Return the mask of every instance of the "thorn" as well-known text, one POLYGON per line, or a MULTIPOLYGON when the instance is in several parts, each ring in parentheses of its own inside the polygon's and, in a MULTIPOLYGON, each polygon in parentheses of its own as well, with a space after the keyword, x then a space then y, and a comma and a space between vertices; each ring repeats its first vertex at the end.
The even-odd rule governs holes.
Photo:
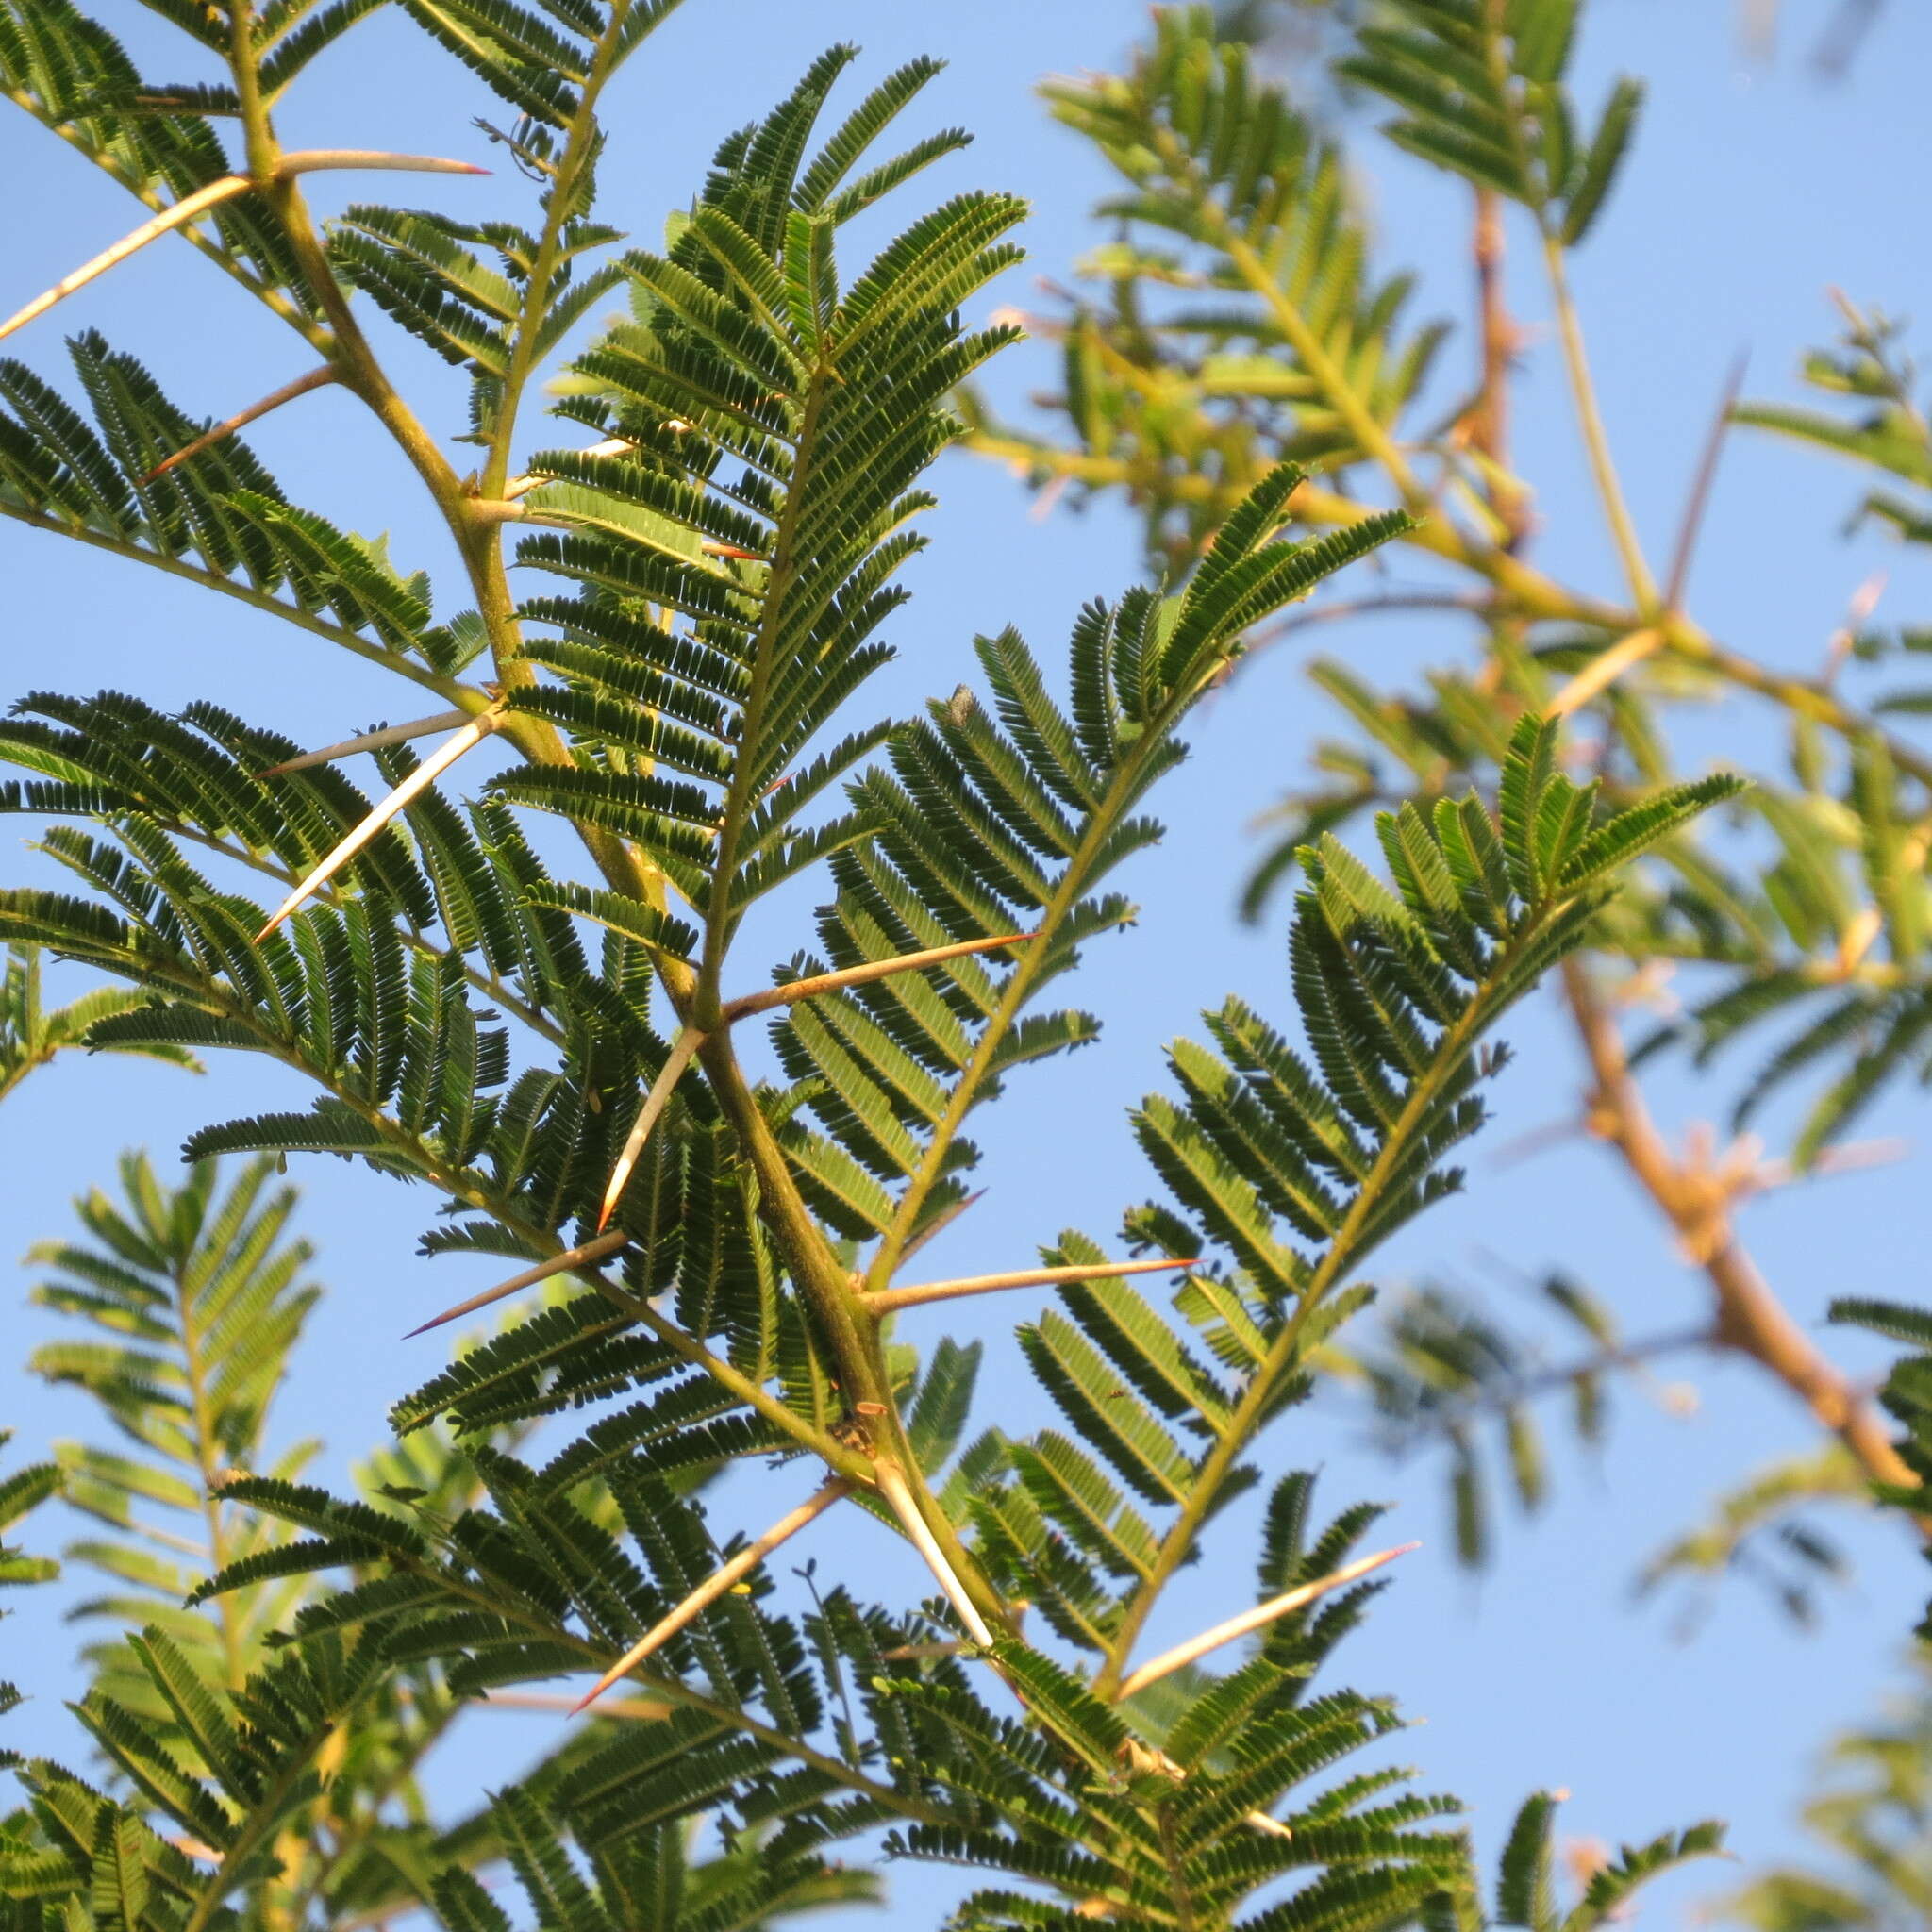
POLYGON ((629 1243, 628 1232, 619 1229, 563 1252, 442 1312, 403 1335, 408 1341, 555 1275, 597 1263, 629 1243))
POLYGON ((491 711, 472 719, 385 798, 304 878, 254 938, 258 946, 302 902, 368 843, 456 760, 496 729, 503 720, 500 711, 491 711))
POLYGON ((459 708, 401 724, 377 729, 316 750, 309 751, 257 773, 257 780, 263 780, 352 756, 469 724, 472 714, 459 708))
POLYGON ((891 1461, 881 1460, 874 1465, 878 1488, 974 1642, 990 1649, 995 1640, 918 1509, 901 1471, 891 1461))
POLYGON ((853 1487, 849 1479, 841 1477, 829 1481, 804 1503, 712 1574, 627 1651, 572 1708, 572 1715, 581 1712, 611 1686, 694 1620, 710 1604, 728 1592, 770 1554, 843 1497, 853 1487))
POLYGON ((1845 659, 1856 646, 1858 634, 1877 606, 1889 580, 1889 572, 1879 571, 1867 577, 1857 589, 1848 602, 1844 621, 1828 640, 1825 664, 1819 682, 1828 687, 1833 684, 1845 659))
POLYGON ((191 223, 213 208, 249 192, 255 184, 247 175, 230 175, 209 183, 176 201, 62 279, 0 325, 0 339, 8 336, 160 236, 191 223))
POLYGON ((1741 1194, 1754 1194, 1789 1185, 1800 1179, 1810 1180, 1892 1163, 1908 1157, 1912 1142, 1902 1138, 1886 1138, 1869 1141, 1822 1148, 1804 1171, 1795 1170, 1789 1158, 1781 1157, 1764 1161, 1753 1168, 1739 1190, 1741 1194))
POLYGON ((1545 715, 1553 719, 1566 717, 1604 691, 1627 670, 1654 653, 1665 641, 1662 631, 1648 626, 1633 631, 1599 654, 1564 684, 1546 708, 1545 715))
MULTIPOLYGON (((1188 1772, 1163 1750, 1147 1744, 1130 1736, 1124 1740, 1117 1755, 1120 1761, 1137 1775, 1160 1775, 1178 1785, 1186 1784, 1188 1772)), ((1287 1839, 1293 1837, 1291 1829, 1265 1811, 1255 1809, 1244 1813, 1242 1822, 1267 1835, 1287 1839)))
POLYGON ((1859 910, 1847 924, 1841 933, 1835 962, 1837 975, 1849 980, 1884 929, 1884 915, 1876 906, 1867 906, 1859 910))
POLYGON ((1740 349, 1733 359, 1715 415, 1709 428, 1687 502, 1663 591, 1661 608, 1674 612, 1679 607, 1695 550, 1696 541, 1711 492, 1722 450, 1748 366, 1748 351, 1740 349))
POLYGON ((1199 1265, 1199 1258, 1159 1257, 1149 1259, 1097 1264, 1044 1267, 880 1291, 862 1297, 863 1307, 876 1314, 891 1313, 906 1307, 1010 1289, 1118 1277, 1152 1272, 1191 1269, 1199 1265))
MULTIPOLYGON (((628 439, 611 438, 576 453, 581 458, 597 458, 624 454, 636 447, 628 439)), ((530 473, 508 481, 502 494, 506 501, 513 501, 548 480, 530 473)))
POLYGON ((288 402, 339 379, 335 366, 326 363, 291 381, 253 405, 221 422, 147 472, 141 483, 148 484, 288 402))
POLYGON ((282 156, 274 172, 276 179, 284 179, 313 172, 353 170, 416 172, 486 176, 491 170, 465 161, 374 150, 339 149, 296 151, 282 156))
POLYGON ((675 1085, 707 1037, 701 1030, 687 1026, 675 1041, 641 1107, 610 1177, 602 1204, 598 1224, 600 1233, 608 1223, 651 1131, 668 1103, 675 1085))
POLYGON ((1328 1575, 1301 1586, 1226 1621, 1155 1658, 1126 1678, 1120 1686, 1116 1698, 1128 1698, 1163 1676, 1223 1645, 1299 1608, 1329 1591, 1353 1582, 1422 1545, 1411 1541, 1348 1563, 1328 1575))
MULTIPOLYGON (((523 1692, 491 1690, 480 1700, 484 1707, 574 1714, 578 1705, 565 1694, 523 1692)), ((597 1714, 605 1717, 644 1722, 663 1722, 675 1714, 677 1707, 665 1701, 643 1698, 627 1698, 605 1703, 597 1714)))
POLYGON ((850 987, 869 983, 902 972, 926 968, 953 958, 1020 944, 1039 936, 1035 931, 950 944, 795 980, 725 1003, 721 1012, 726 1025, 762 1010, 850 987))

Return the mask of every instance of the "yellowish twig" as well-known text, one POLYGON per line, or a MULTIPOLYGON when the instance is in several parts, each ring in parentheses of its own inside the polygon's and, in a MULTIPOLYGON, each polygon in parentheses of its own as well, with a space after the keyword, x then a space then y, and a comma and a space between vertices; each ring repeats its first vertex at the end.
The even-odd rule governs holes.
MULTIPOLYGON (((491 1689, 481 1702, 482 1707, 573 1714, 580 1707, 578 1702, 562 1693, 516 1692, 491 1689)), ((641 1722, 663 1722, 675 1714, 678 1707, 667 1701, 639 1697, 611 1700, 601 1704, 597 1714, 602 1717, 641 1722)))
MULTIPOLYGON (((947 959, 1019 943, 1033 935, 1018 934, 944 946, 800 979, 728 1002, 718 1010, 721 1027, 782 1005, 943 962, 947 959)), ((645 1099, 608 1184, 598 1224, 601 1230, 612 1215, 649 1135, 668 1102, 673 1087, 708 1036, 702 1028, 689 1028, 680 1036, 645 1099)))
POLYGON ((159 237, 192 222, 225 202, 247 192, 256 185, 247 175, 232 175, 215 180, 181 198, 64 277, 0 325, 0 339, 7 337, 159 237))
POLYGON ((275 176, 281 180, 309 173, 331 171, 366 171, 428 173, 484 176, 491 171, 476 164, 459 160, 375 150, 347 149, 292 151, 282 156, 275 166, 275 176))
POLYGON ((949 944, 792 980, 761 991, 728 1001, 720 1010, 725 1024, 776 1007, 868 983, 904 972, 927 968, 954 958, 1021 944, 1038 935, 1028 932, 949 944))
POLYGON ((1567 681, 1547 705, 1546 716, 1566 718, 1607 688, 1626 671, 1654 654, 1666 641, 1660 629, 1646 627, 1637 629, 1608 647, 1567 681))
POLYGON ((1545 236, 1544 253, 1555 305, 1559 339, 1589 463, 1631 593, 1641 616, 1653 617, 1658 607, 1657 587, 1649 570, 1616 471, 1582 339, 1581 326, 1569 286, 1564 247, 1555 236, 1545 236))
MULTIPOLYGON (((611 438, 577 452, 582 458, 594 458, 622 455, 633 449, 635 445, 628 439, 611 438)), ((550 479, 532 474, 526 474, 507 481, 501 498, 506 503, 512 502, 550 479)))
MULTIPOLYGON (((0 324, 0 340, 5 338, 157 239, 192 222, 225 202, 250 192, 258 185, 253 175, 236 173, 209 182, 163 209, 0 324)), ((487 170, 466 162, 367 150, 315 150, 287 154, 275 164, 275 176, 278 179, 324 170, 390 170, 485 175, 487 170)))

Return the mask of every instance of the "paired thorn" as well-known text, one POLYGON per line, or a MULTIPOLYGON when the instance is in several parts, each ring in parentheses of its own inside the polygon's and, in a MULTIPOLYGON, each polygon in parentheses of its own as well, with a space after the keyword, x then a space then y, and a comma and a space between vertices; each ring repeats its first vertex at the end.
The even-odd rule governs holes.
MULTIPOLYGON (((721 1027, 765 1010, 904 972, 931 966, 955 958, 1019 943, 1036 935, 1018 934, 947 945, 796 980, 725 1003, 720 1009, 721 1027)), ((678 1038, 644 1101, 608 1183, 598 1224, 600 1231, 608 1224, 650 1134, 664 1110, 679 1077, 708 1036, 705 1030, 688 1025, 678 1038)))
POLYGON ((472 714, 459 708, 392 726, 378 729, 315 750, 309 751, 255 774, 258 781, 323 764, 364 751, 375 750, 469 724, 472 714))
POLYGON ((411 1339, 445 1324, 558 1274, 594 1265, 629 1243, 628 1232, 618 1229, 559 1254, 446 1310, 407 1333, 402 1339, 411 1339))
POLYGON ((973 1641, 990 1649, 996 1641, 919 1511, 903 1474, 894 1463, 882 1459, 874 1464, 878 1490, 938 1583, 973 1641))
POLYGON ((876 1314, 891 1313, 907 1307, 1011 1289, 1112 1278, 1152 1272, 1191 1269, 1200 1264, 1198 1258, 1159 1257, 1149 1259, 1085 1265, 1041 1267, 882 1291, 863 1296, 864 1307, 876 1314))
POLYGON ((387 796, 302 880, 255 937, 258 946, 312 893, 364 847, 443 772, 502 724, 502 712, 494 709, 471 720, 387 796))
MULTIPOLYGON (((1664 613, 1674 613, 1680 605, 1715 479, 1719 459, 1745 374, 1748 357, 1741 351, 1733 360, 1693 477, 1658 608, 1664 613)), ((1645 625, 1616 642, 1566 682, 1546 708, 1548 717, 1566 717, 1608 688, 1618 677, 1658 649, 1666 640, 1660 628, 1645 625)))
POLYGON ((1126 1698, 1215 1649, 1303 1607, 1328 1592, 1351 1583, 1422 1546, 1414 1541, 1368 1556, 1235 1616, 1151 1660, 1122 1682, 1116 1697, 1126 1698))
POLYGON ((841 1476, 830 1481, 746 1548, 724 1563, 663 1618, 599 1678, 598 1682, 571 1708, 573 1716, 584 1710, 616 1682, 647 1658, 760 1564, 762 1560, 849 1492, 852 1483, 841 1476))
POLYGON ((600 1232, 608 1225, 654 1126, 668 1103, 678 1079, 708 1036, 701 1029, 687 1026, 675 1041, 641 1107, 608 1184, 597 1224, 600 1232))
POLYGON ((333 364, 325 364, 291 381, 253 405, 216 425, 146 473, 141 480, 143 485, 152 483, 180 465, 291 400, 340 379, 333 364))
MULTIPOLYGON (((75 271, 0 325, 2 340, 159 237, 190 224, 220 205, 253 191, 258 184, 251 175, 225 175, 175 202, 75 271)), ((314 150, 288 154, 278 161, 273 178, 279 180, 312 172, 340 169, 378 170, 486 175, 489 171, 467 162, 368 150, 314 150)))

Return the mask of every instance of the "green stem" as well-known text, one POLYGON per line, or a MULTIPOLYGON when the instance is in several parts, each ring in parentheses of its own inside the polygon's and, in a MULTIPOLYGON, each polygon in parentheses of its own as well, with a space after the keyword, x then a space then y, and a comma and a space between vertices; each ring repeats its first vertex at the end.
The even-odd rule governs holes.
MULTIPOLYGON (((190 1418, 204 1518, 208 1527, 210 1574, 219 1574, 227 1564, 216 1441, 186 1263, 173 1274, 184 1373, 189 1395, 190 1418)), ((225 1595, 216 1609, 227 1684, 231 1690, 240 1690, 247 1676, 247 1664, 242 1646, 239 1607, 232 1596, 225 1595)))
MULTIPOLYGON (((1719 643, 1695 623, 1678 612, 1665 611, 1655 619, 1666 651, 1682 662, 1694 665, 1811 720, 1843 737, 1883 743, 1897 768, 1932 788, 1932 758, 1838 697, 1824 682, 1777 673, 1719 643)), ((1398 533, 1393 541, 1474 573, 1497 590, 1509 607, 1498 614, 1525 620, 1573 623, 1620 637, 1646 625, 1636 611, 1571 590, 1521 558, 1470 538, 1441 518, 1432 518, 1398 533)), ((1155 477, 1124 462, 1033 443, 1015 437, 974 433, 966 445, 999 459, 1022 461, 1100 487, 1148 488, 1155 477)), ((1374 508, 1305 481, 1291 498, 1292 512, 1305 523, 1324 527, 1349 527, 1377 513, 1374 508)), ((1197 478, 1191 494, 1209 495, 1208 483, 1197 478)))
POLYGON ((291 1754, 271 1783, 251 1807, 235 1840, 224 1855, 220 1866, 209 1878, 182 1926, 182 1932, 207 1932, 237 1882, 237 1877, 279 1821, 281 1809, 341 1721, 341 1713, 320 1726, 298 1752, 291 1754))
POLYGON ((785 503, 774 534, 772 558, 761 595, 760 614, 731 774, 721 814, 693 1020, 708 1033, 720 1028, 722 973, 734 928, 731 895, 739 845, 757 799, 763 723, 782 632, 788 627, 788 600, 798 574, 796 541, 815 451, 819 421, 833 375, 823 363, 812 371, 800 417, 785 503))
POLYGON ((909 1179, 892 1221, 868 1271, 865 1287, 868 1293, 887 1289, 931 1191, 941 1177, 947 1154, 991 1070, 993 1060, 1058 941, 1060 927, 1090 889, 1091 872, 1114 832, 1121 815, 1141 796, 1147 759, 1165 747, 1174 727, 1198 693, 1191 691, 1174 698, 1148 725, 1109 783, 1037 923, 1035 936, 1017 951, 1014 969, 950 1095, 916 1174, 909 1179))
POLYGON ((1262 296, 1280 329, 1364 452, 1379 462, 1395 486, 1406 508, 1420 516, 1430 508, 1430 498, 1400 449, 1328 353, 1319 336, 1250 245, 1230 231, 1224 234, 1222 245, 1243 277, 1262 296))
POLYGON ((612 74, 633 0, 611 0, 604 31, 597 41, 545 201, 543 222, 515 327, 479 493, 485 501, 500 501, 508 479, 512 441, 522 397, 535 368, 542 322, 548 309, 565 226, 585 171, 593 161, 598 134, 595 109, 600 94, 612 74))
POLYGON ((1435 1059, 1411 1091, 1291 1317, 1277 1332, 1203 1463, 1190 1495, 1164 1536, 1152 1566, 1130 1600, 1092 1689, 1104 1700, 1116 1696, 1134 1645, 1159 1595, 1191 1551, 1240 1455, 1245 1451, 1295 1363, 1301 1335, 1310 1316, 1356 1261, 1358 1242, 1382 1205, 1382 1191, 1409 1158, 1411 1141, 1426 1122, 1445 1086, 1462 1066, 1490 1018, 1495 989, 1507 983, 1510 966, 1567 902, 1544 908, 1516 931, 1500 952, 1486 981, 1438 1041, 1435 1059))
POLYGON ((1155 149, 1174 180, 1190 190, 1210 233, 1203 238, 1224 252, 1252 291, 1260 297, 1290 344, 1365 453, 1382 465, 1411 514, 1422 515, 1429 506, 1429 497, 1391 435, 1327 350, 1319 334, 1250 243, 1238 232, 1213 196, 1200 172, 1172 133, 1161 129, 1154 137, 1155 149))

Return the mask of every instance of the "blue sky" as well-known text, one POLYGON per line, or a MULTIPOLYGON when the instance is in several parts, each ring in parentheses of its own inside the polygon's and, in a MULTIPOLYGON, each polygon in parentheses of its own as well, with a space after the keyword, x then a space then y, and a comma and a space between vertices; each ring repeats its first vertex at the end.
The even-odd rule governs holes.
MULTIPOLYGON (((1751 1469, 1814 1441, 1790 1399, 1741 1369, 1690 1358, 1663 1369, 1696 1384, 1694 1417, 1623 1397, 1605 1457, 1557 1453, 1554 1500, 1537 1523, 1501 1522, 1502 1567, 1474 1583, 1451 1564, 1439 1467, 1381 1461, 1344 1409, 1324 1404, 1289 1421, 1268 1447, 1270 1468, 1319 1467, 1331 1508, 1366 1494, 1393 1501, 1392 1532, 1424 1539, 1339 1670, 1429 1722, 1401 1743, 1431 1786, 1463 1793, 1490 1847, 1523 1792, 1567 1785, 1566 1831, 1619 1840, 1717 1813, 1747 1863, 1787 1850, 1808 1757, 1833 1724, 1873 1707, 1925 1596, 1924 1570, 1893 1526, 1851 1529, 1857 1578, 1806 1635, 1741 1585, 1726 1588, 1695 1640, 1679 1641, 1667 1606, 1632 1607, 1628 1584, 1641 1561, 1751 1469)), ((1645 539, 1664 550, 1729 359, 1750 350, 1749 394, 1790 396, 1801 350, 1830 333, 1827 284, 1897 312, 1932 312, 1917 182, 1932 15, 1890 8, 1846 84, 1821 88, 1796 56, 1750 69, 1724 0, 1596 0, 1581 53, 1578 92, 1592 103, 1617 70, 1641 73, 1653 91, 1627 176, 1575 276, 1614 442, 1645 539)), ((1232 901, 1254 849, 1245 830, 1331 720, 1303 679, 1301 645, 1258 659, 1201 717, 1194 758, 1158 801, 1171 836, 1127 882, 1145 909, 1138 928, 1091 947, 1080 996, 1108 1024, 1103 1046, 1034 1071, 983 1131, 989 1200, 949 1235, 934 1272, 1019 1265, 1070 1224, 1106 1240, 1145 1186, 1124 1111, 1160 1076, 1159 1046, 1231 989, 1280 1018, 1289 1013, 1280 927, 1241 928, 1232 901)), ((609 203, 645 237, 688 196, 717 137, 779 95, 827 41, 858 41, 869 75, 924 50, 951 61, 921 114, 979 132, 938 185, 1009 187, 1031 197, 1030 262, 994 294, 1024 306, 1097 237, 1085 212, 1107 183, 1094 158, 1048 121, 1030 92, 1041 74, 1114 63, 1145 16, 1123 0, 913 8, 881 0, 690 0, 627 74, 604 171, 609 203)), ((408 710, 408 698, 285 628, 135 569, 0 525, 8 605, 4 690, 124 688, 167 706, 206 695, 312 743, 408 710)), ((1500 1314, 1519 1311, 1482 1252, 1531 1272, 1564 1265, 1614 1305, 1632 1337, 1682 1328, 1703 1313, 1702 1286, 1604 1155, 1580 1141, 1500 1168, 1495 1149, 1574 1108, 1576 1053, 1543 1003, 1505 1029, 1519 1053, 1463 1197, 1408 1232, 1380 1271, 1391 1287, 1429 1274, 1479 1284, 1500 1314)), ((962 455, 941 464, 932 549, 910 574, 918 599, 891 626, 902 656, 868 702, 902 712, 968 675, 971 635, 1016 623, 1050 659, 1080 602, 1133 580, 1136 533, 1114 510, 1038 518, 1007 475, 962 455)), ((1856 480, 1821 458, 1741 438, 1729 448, 1690 595, 1694 614, 1729 644, 1781 665, 1814 666, 1854 588, 1881 564, 1892 572, 1880 616, 1924 619, 1926 569, 1841 530, 1856 480)), ((386 1402, 434 1366, 433 1343, 392 1339, 492 1274, 413 1254, 430 1200, 325 1160, 299 1174, 328 1292, 279 1414, 281 1435, 325 1434, 336 1473, 380 1437, 386 1402)), ((161 1069, 70 1059, 0 1114, 0 1256, 67 1229, 66 1203, 135 1143, 166 1159, 195 1125, 306 1098, 252 1060, 220 1064, 199 1082, 161 1069)), ((304 352, 183 246, 153 248, 8 346, 58 375, 60 332, 89 325, 142 354, 185 408, 225 413, 300 372, 304 352)), ((1743 1231, 1801 1324, 1840 1292, 1921 1296, 1929 1216, 1916 1155, 1905 1164, 1775 1196, 1747 1209, 1743 1231)), ((291 142, 481 153, 469 121, 489 104, 398 19, 380 17, 318 68, 287 112, 291 142)), ((263 424, 255 443, 296 497, 361 530, 391 529, 397 559, 447 573, 448 557, 390 450, 326 395, 263 424)), ((0 120, 0 162, 13 190, 0 309, 28 297, 130 225, 126 199, 19 116, 0 120)), ((1555 371, 1543 292, 1521 265, 1517 308, 1533 334, 1516 438, 1545 524, 1539 560, 1589 590, 1616 583, 1555 371)), ((1421 310, 1465 314, 1465 207, 1451 183, 1363 142, 1381 262, 1422 270, 1421 310)), ((31 1593, 0 1631, 0 1670, 36 1693, 8 1741, 72 1750, 59 1699, 77 1685, 57 1592, 31 1593)), ((0 1409, 25 1447, 86 1426, 84 1405, 22 1376, 16 1357, 50 1328, 12 1276, 0 1409)), ((1248 1517, 1232 1511, 1210 1556, 1174 1591, 1154 1643, 1229 1613, 1251 1594, 1248 1517)), ((953 1327, 989 1340, 981 1417, 1023 1428, 1040 1418, 1009 1338, 1022 1308, 981 1303, 953 1327)), ((1397 679, 1459 641, 1398 618, 1316 635, 1369 678, 1397 679)), ((510 1777, 551 1721, 486 1713, 470 1720, 443 1789, 510 1777)), ((912 1566, 874 1526, 832 1518, 811 1546, 823 1571, 923 1594, 912 1566)), ((1698 722, 1691 754, 1757 758, 1777 744, 1778 720, 1739 708, 1698 722)), ((461 427, 449 373, 401 340, 394 359, 431 415, 461 427)), ((720 1507, 761 1523, 791 1505, 795 1476, 738 1476, 720 1507)), ((891 1875, 900 1924, 933 1923, 952 1878, 902 1867, 891 1875)), ((1020 346, 993 378, 1010 408, 1054 379, 1049 351, 1020 346)), ((1723 1095, 1662 1074, 1656 1099, 1672 1124, 1723 1110, 1723 1095)), ((453 209, 514 209, 524 185, 511 174, 437 194, 453 209)), ((1717 1867, 1657 1894, 1650 1922, 1667 1923, 1733 1875, 1717 1867)), ((160 25, 128 0, 98 0, 101 15, 142 48, 165 45, 160 25)), ((1869 1131, 1913 1133, 1913 1109, 1890 1102, 1869 1131)), ((3 877, 43 875, 10 837, 3 877)), ((1833 1336, 1840 1358, 1876 1368, 1877 1350, 1833 1336)), ((789 955, 803 928, 777 923, 768 957, 789 955)), ((148 69, 169 79, 185 67, 170 47, 148 69)), ((1826 11, 1790 4, 1799 30, 1826 11)))

